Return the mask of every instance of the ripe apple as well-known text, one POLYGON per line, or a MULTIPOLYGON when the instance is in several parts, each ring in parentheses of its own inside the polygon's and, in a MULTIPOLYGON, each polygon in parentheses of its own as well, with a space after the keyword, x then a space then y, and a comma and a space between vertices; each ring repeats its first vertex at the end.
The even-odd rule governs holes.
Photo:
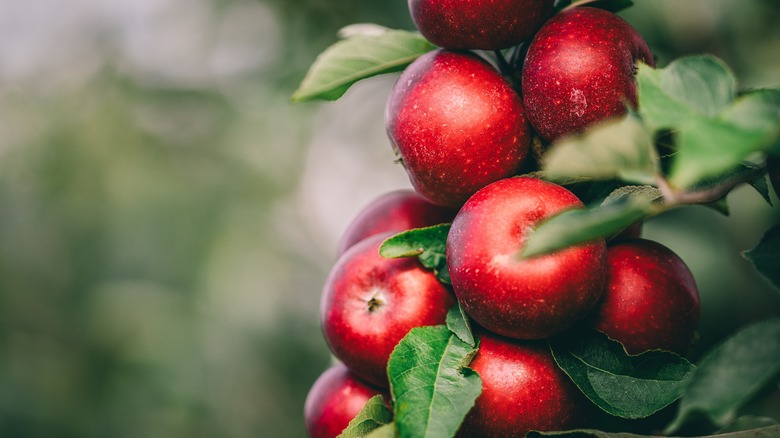
POLYGON ((599 121, 624 114, 628 106, 637 107, 637 89, 635 77, 638 60, 654 67, 653 55, 639 33, 623 19, 608 11, 587 7, 578 7, 558 14, 544 24, 532 41, 527 52, 522 75, 522 89, 526 111, 531 124, 540 136, 550 142, 564 135, 579 132, 599 121))
POLYGON ((530 38, 551 14, 554 0, 478 0, 474 1, 454 0, 409 0, 408 4, 412 18, 418 29, 428 40, 441 47, 453 49, 472 49, 495 50, 514 46, 530 38))
POLYGON ((439 50, 424 55, 411 64, 402 74, 391 92, 386 110, 386 125, 388 134, 396 152, 401 158, 412 183, 417 192, 435 204, 450 207, 459 207, 476 191, 490 183, 515 174, 528 154, 531 136, 520 97, 492 66, 474 54, 439 50))
POLYGON ((304 408, 304 415, 305 425, 310 438, 334 438, 341 434, 355 416, 359 413, 370 398, 382 393, 379 389, 361 381, 356 377, 342 364, 337 364, 327 370, 317 379, 307 395, 304 408))
POLYGON ((384 387, 388 386, 386 371, 388 359, 394 347, 412 328, 445 323, 447 311, 455 304, 455 299, 448 289, 440 283, 434 274, 423 267, 416 258, 387 259, 378 254, 382 241, 391 234, 380 234, 361 241, 345 252, 335 264, 325 284, 321 304, 321 322, 324 335, 333 353, 355 374, 371 383, 384 387))
POLYGON ((650 349, 661 349, 685 354, 694 336, 700 316, 700 301, 697 287, 693 275, 685 264, 673 251, 657 242, 643 239, 636 239, 622 242, 609 247, 607 252, 608 268, 607 285, 599 303, 588 320, 597 329, 623 344, 630 354, 637 354, 650 349))
POLYGON ((534 178, 516 177, 502 180, 487 186, 470 198, 455 217, 447 241, 447 260, 454 292, 465 311, 478 323, 492 332, 518 339, 535 339, 549 337, 564 330, 585 316, 597 302, 604 286, 606 274, 606 247, 604 239, 564 249, 550 254, 529 258, 521 258, 520 254, 526 239, 533 227, 541 221, 566 209, 584 207, 578 198, 562 186, 534 178))
POLYGON ((480 340, 479 350, 470 367, 481 375, 483 390, 465 419, 458 433, 458 437, 524 437, 529 430, 549 431, 571 429, 581 426, 584 419, 590 411, 590 403, 562 370, 558 368, 546 343, 535 341, 515 341, 482 332, 479 336, 480 340))
POLYGON ((373 201, 361 211, 352 221, 340 241, 338 254, 341 254, 358 242, 372 235, 389 232, 399 232, 415 228, 431 226, 452 221, 456 211, 432 204, 411 190, 398 190, 383 195, 373 201))

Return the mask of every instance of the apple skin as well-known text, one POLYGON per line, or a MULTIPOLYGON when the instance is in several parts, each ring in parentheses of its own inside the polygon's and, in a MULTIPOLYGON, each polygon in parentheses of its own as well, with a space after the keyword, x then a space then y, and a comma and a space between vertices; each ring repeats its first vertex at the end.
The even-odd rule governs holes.
POLYGON ((696 331, 700 315, 700 298, 693 275, 685 264, 673 251, 659 243, 643 239, 626 241, 610 246, 607 253, 608 265, 608 276, 606 288, 599 303, 588 320, 593 327, 622 343, 629 354, 638 354, 649 349, 660 349, 674 352, 682 355, 686 353, 696 331))
POLYGON ((314 383, 307 396, 304 407, 304 418, 307 431, 310 438, 334 438, 341 434, 348 424, 362 409, 368 400, 374 396, 380 394, 387 396, 378 389, 358 379, 342 364, 337 364, 325 371, 314 383))
POLYGON ((322 295, 320 316, 324 336, 334 355, 354 373, 363 379, 383 388, 388 387, 386 370, 389 357, 397 343, 414 327, 444 324, 447 312, 456 303, 453 294, 440 283, 434 274, 422 267, 417 258, 386 259, 379 255, 379 248, 384 239, 392 234, 380 234, 365 239, 352 247, 339 258, 326 281, 322 295))
POLYGON ((451 222, 457 211, 432 204, 412 190, 397 190, 385 194, 376 199, 363 209, 359 213, 352 221, 340 240, 338 254, 342 254, 350 247, 362 240, 373 235, 388 232, 399 232, 417 228, 431 226, 451 222))
POLYGON ((517 339, 537 339, 549 337, 563 331, 583 318, 597 302, 602 292, 606 276, 606 247, 604 239, 597 239, 591 243, 574 246, 550 254, 524 259, 518 258, 523 244, 534 224, 566 209, 584 207, 577 197, 561 186, 534 178, 516 177, 499 181, 484 188, 470 198, 455 217, 447 241, 447 254, 448 266, 454 291, 463 309, 479 324, 494 333, 517 339))
POLYGON ((420 57, 405 70, 390 93, 385 116, 387 131, 396 153, 400 156, 413 186, 417 192, 435 204, 455 208, 459 207, 476 191, 490 183, 515 174, 528 154, 531 135, 520 97, 492 66, 474 54, 437 50, 420 57))
POLYGON ((530 38, 551 14, 554 0, 479 0, 475 1, 453 0, 409 0, 408 5, 414 23, 426 39, 443 48, 456 49, 470 49, 497 50, 514 46, 530 38))
POLYGON ((479 351, 469 367, 481 376, 483 389, 456 436, 463 437, 524 437, 529 430, 550 431, 572 429, 583 426, 583 421, 591 411, 590 403, 562 370, 558 368, 546 343, 537 341, 520 341, 503 338, 481 331, 479 351))
POLYGON ((531 124, 540 136, 550 142, 564 135, 578 133, 597 122, 626 113, 628 104, 636 109, 638 103, 637 88, 635 77, 637 60, 654 67, 654 59, 648 46, 639 33, 627 22, 611 12, 588 7, 578 7, 558 14, 545 23, 531 42, 525 60, 522 76, 522 89, 526 111, 531 124))

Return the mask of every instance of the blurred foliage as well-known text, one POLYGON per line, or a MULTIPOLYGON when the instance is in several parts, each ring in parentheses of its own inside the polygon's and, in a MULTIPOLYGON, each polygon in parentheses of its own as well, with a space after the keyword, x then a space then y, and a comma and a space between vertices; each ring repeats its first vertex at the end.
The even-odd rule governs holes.
MULTIPOLYGON (((330 109, 328 105, 289 106, 288 99, 317 53, 333 42, 338 28, 354 22, 376 22, 389 27, 412 28, 405 1, 362 2, 354 0, 232 0, 109 2, 82 0, 71 11, 50 0, 43 14, 32 3, 1 0, 0 33, 7 35, 0 49, 0 177, 0 437, 40 437, 303 436, 302 407, 308 388, 330 360, 317 320, 319 293, 333 255, 310 249, 321 236, 306 231, 296 196, 310 138, 313 116, 330 109), (28 25, 14 28, 13 19, 28 25)), ((751 247, 779 213, 761 205, 759 197, 741 193, 728 220, 702 208, 676 213, 648 224, 646 234, 678 244, 678 251, 698 274, 705 307, 699 349, 711 344, 741 324, 779 311, 780 300, 737 254, 751 247)), ((727 60, 745 86, 779 85, 780 3, 773 0, 645 0, 623 15, 644 33, 663 65, 681 54, 709 51, 727 60)))

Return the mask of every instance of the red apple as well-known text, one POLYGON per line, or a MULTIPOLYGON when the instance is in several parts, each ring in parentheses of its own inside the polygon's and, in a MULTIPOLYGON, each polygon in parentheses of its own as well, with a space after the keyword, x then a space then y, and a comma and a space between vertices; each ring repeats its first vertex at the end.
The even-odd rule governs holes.
POLYGON ((417 192, 435 204, 451 207, 459 207, 476 191, 490 183, 515 174, 528 154, 531 136, 520 97, 490 64, 473 54, 438 50, 420 57, 405 70, 391 92, 386 111, 386 125, 388 134, 397 153, 401 158, 411 181, 417 192))
POLYGON ((447 261, 454 291, 464 310, 478 323, 492 332, 518 339, 535 339, 549 337, 564 330, 585 316, 595 305, 601 295, 606 275, 606 248, 604 238, 549 254, 530 258, 520 258, 523 244, 532 228, 541 221, 564 210, 584 207, 577 197, 561 186, 534 178, 516 177, 496 182, 480 190, 466 202, 454 220, 447 241, 447 261))
POLYGON ((334 438, 341 434, 348 424, 362 409, 368 400, 382 391, 361 381, 349 372, 344 364, 338 364, 325 371, 316 381, 307 395, 304 408, 304 417, 306 429, 310 438, 334 438))
POLYGON ((394 347, 413 327, 444 324, 448 310, 455 304, 454 298, 448 289, 440 283, 434 274, 423 267, 416 258, 386 259, 378 254, 382 241, 391 234, 380 234, 368 238, 353 246, 339 258, 326 281, 321 302, 321 323, 325 337, 333 353, 355 374, 370 382, 383 387, 388 387, 386 372, 388 359, 394 347))
POLYGON ((550 15, 555 0, 409 0, 408 4, 412 18, 418 29, 428 40, 441 47, 453 49, 473 49, 496 50, 514 46, 530 38, 550 15))
POLYGON ((479 351, 470 366, 481 376, 483 389, 460 429, 458 437, 524 437, 529 430, 547 431, 564 430, 580 427, 590 410, 590 403, 562 370, 558 368, 546 343, 535 341, 514 341, 486 333, 481 333, 479 351))
POLYGON ((625 114, 628 106, 637 107, 637 89, 635 77, 638 61, 655 66, 652 53, 639 33, 623 19, 608 11, 586 7, 579 7, 557 14, 542 27, 531 42, 525 60, 522 77, 522 89, 526 111, 531 124, 542 138, 552 141, 564 135, 583 131, 590 125, 608 118, 625 114))
POLYGON ((657 242, 637 238, 608 247, 608 274, 607 285, 600 302, 589 319, 594 327, 623 344, 629 353, 636 354, 652 349, 661 349, 685 354, 694 336, 700 316, 700 299, 694 278, 687 266, 673 251, 657 242))
POLYGON ((399 232, 415 228, 431 226, 452 221, 456 211, 432 204, 411 190, 398 190, 386 194, 376 199, 363 209, 352 221, 343 235, 339 244, 339 255, 358 242, 372 235, 389 232, 399 232))

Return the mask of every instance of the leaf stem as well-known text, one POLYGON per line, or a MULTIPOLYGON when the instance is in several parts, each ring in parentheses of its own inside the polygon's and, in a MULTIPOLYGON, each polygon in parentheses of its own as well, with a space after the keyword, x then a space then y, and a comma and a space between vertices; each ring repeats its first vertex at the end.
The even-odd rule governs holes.
POLYGON ((674 190, 671 186, 666 178, 661 174, 656 174, 656 184, 666 204, 675 204, 679 196, 679 192, 674 190))
POLYGON ((562 12, 580 6, 598 1, 599 0, 579 0, 573 2, 569 5, 565 7, 560 11, 562 12))
POLYGON ((657 185, 663 196, 664 202, 670 207, 679 205, 700 204, 704 204, 717 201, 725 196, 738 185, 745 183, 757 177, 766 170, 762 168, 757 168, 749 172, 745 173, 727 181, 722 184, 696 191, 683 191, 675 190, 664 176, 658 175, 656 179, 657 185))

